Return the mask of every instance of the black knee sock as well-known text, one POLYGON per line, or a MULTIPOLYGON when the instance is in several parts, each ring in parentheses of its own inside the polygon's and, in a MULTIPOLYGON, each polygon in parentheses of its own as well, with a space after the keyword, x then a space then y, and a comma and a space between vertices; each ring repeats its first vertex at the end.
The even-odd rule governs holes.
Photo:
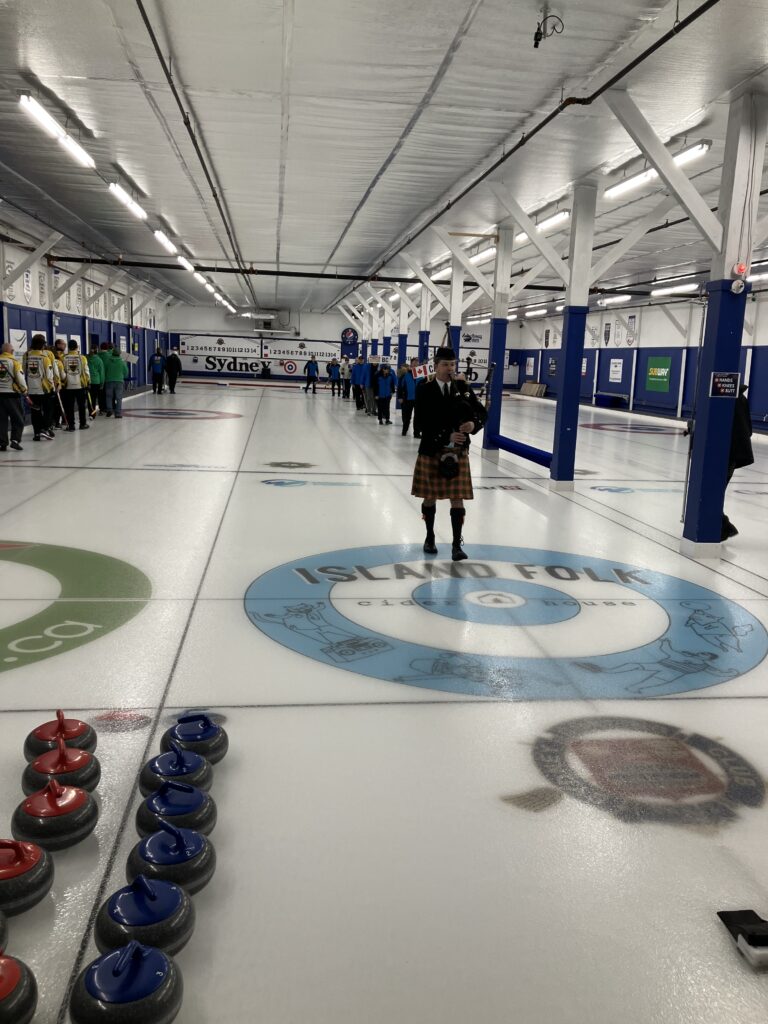
POLYGON ((424 503, 422 505, 422 515, 426 526, 427 540, 432 541, 434 540, 434 526, 436 511, 435 505, 428 505, 424 503))
POLYGON ((453 536, 453 546, 460 546, 462 539, 462 531, 465 518, 465 510, 462 508, 451 508, 450 514, 453 536))

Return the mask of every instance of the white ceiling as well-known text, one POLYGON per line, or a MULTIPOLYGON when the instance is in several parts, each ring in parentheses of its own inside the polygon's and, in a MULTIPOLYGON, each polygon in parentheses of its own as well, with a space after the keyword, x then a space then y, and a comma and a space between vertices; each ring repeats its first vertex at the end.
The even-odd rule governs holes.
MULTIPOLYGON (((389 271, 404 269, 396 254, 400 244, 567 95, 590 93, 672 26, 676 6, 643 0, 560 0, 565 32, 532 48, 538 5, 521 0, 342 0, 145 0, 145 8, 205 154, 244 262, 265 269, 367 274, 390 256, 389 271)), ((104 256, 172 263, 146 228, 110 196, 98 174, 75 165, 18 107, 18 91, 28 88, 63 123, 68 108, 91 133, 78 136, 106 180, 116 180, 118 163, 139 186, 152 228, 163 215, 198 263, 233 267, 231 245, 135 0, 0 0, 0 197, 0 218, 43 235, 50 225, 67 235, 57 253, 78 252, 76 242, 104 256)), ((750 81, 761 90, 768 53, 768 0, 723 0, 622 81, 660 135, 713 139, 712 151, 688 170, 707 199, 716 204, 729 92, 750 81)), ((591 106, 570 108, 491 176, 511 187, 525 208, 533 211, 564 196, 572 182, 637 151, 600 99, 591 106)), ((615 268, 615 283, 644 279, 665 268, 705 266, 709 254, 694 228, 685 224, 648 236, 615 268)), ((252 280, 261 307, 324 309, 349 288, 342 282, 262 276, 252 280)), ((438 221, 454 230, 488 230, 504 215, 490 189, 481 184, 438 221)), ((600 202, 596 243, 609 240, 658 200, 651 190, 625 203, 600 202)), ((200 303, 210 298, 186 272, 147 270, 145 276, 183 298, 200 303)), ((214 280, 238 306, 252 303, 243 278, 219 274, 214 280)), ((408 247, 426 264, 445 250, 432 232, 423 232, 408 247)), ((680 17, 688 16, 696 4, 681 0, 680 17)), ((520 252, 520 265, 530 265, 531 249, 520 252)))

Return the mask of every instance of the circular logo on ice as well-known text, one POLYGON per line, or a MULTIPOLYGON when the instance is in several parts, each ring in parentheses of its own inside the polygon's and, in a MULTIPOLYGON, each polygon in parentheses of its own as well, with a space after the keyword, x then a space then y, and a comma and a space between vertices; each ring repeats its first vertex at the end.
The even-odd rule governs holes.
POLYGON ((508 699, 582 699, 660 696, 708 687, 731 680, 757 666, 768 653, 768 635, 762 624, 742 606, 692 582, 620 562, 572 553, 488 545, 467 545, 469 560, 460 562, 425 558, 419 546, 379 546, 328 552, 281 565, 256 579, 245 594, 245 611, 253 623, 275 641, 313 659, 371 677, 429 689, 508 699))
POLYGON ((55 656, 96 640, 126 623, 141 611, 151 595, 151 582, 140 570, 121 560, 86 550, 50 545, 0 541, 0 562, 45 572, 57 582, 59 591, 31 616, 8 625, 0 624, 0 673, 55 656))
POLYGON ((135 407, 129 410, 124 409, 123 415, 131 417, 142 418, 176 419, 197 420, 220 420, 238 418, 242 418, 240 414, 207 410, 188 409, 176 408, 162 409, 147 407, 135 407))

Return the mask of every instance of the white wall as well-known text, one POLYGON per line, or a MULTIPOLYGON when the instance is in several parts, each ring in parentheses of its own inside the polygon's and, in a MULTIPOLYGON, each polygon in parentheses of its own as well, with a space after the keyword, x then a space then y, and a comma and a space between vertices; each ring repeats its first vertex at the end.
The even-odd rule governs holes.
POLYGON ((253 322, 245 318, 231 315, 220 305, 205 305, 179 304, 171 307, 168 316, 169 330, 187 333, 205 333, 240 334, 257 337, 263 334, 265 339, 273 338, 288 338, 340 342, 342 331, 351 324, 336 311, 327 314, 309 313, 300 313, 296 311, 281 311, 271 323, 274 328, 296 330, 299 334, 275 335, 253 329, 253 322))

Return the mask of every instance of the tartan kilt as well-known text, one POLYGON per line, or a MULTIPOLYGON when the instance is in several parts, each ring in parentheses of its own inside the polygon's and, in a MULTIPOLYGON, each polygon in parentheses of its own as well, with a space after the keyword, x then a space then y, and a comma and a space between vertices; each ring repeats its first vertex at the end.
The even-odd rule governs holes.
POLYGON ((418 454, 413 476, 411 495, 430 501, 445 499, 455 499, 472 500, 474 496, 468 453, 465 449, 459 453, 459 474, 453 479, 446 479, 439 475, 438 466, 441 453, 433 456, 418 454))

